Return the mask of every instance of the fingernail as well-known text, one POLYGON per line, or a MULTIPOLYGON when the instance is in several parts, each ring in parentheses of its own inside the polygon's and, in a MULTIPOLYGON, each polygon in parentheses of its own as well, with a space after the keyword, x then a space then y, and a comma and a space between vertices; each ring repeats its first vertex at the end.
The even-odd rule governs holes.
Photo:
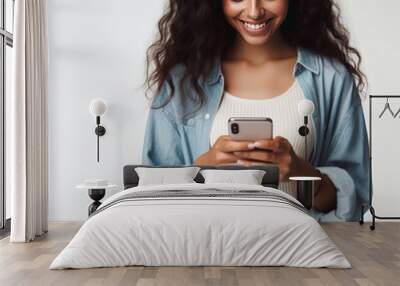
POLYGON ((248 149, 255 149, 256 145, 255 147, 255 143, 251 143, 249 144, 248 145, 248 149))
POLYGON ((254 146, 257 147, 261 147, 261 142, 258 142, 258 141, 254 143, 254 146))
POLYGON ((239 165, 243 165, 246 163, 244 161, 240 160, 238 160, 237 163, 239 165))
POLYGON ((237 156, 238 156, 242 153, 240 152, 234 152, 233 154, 237 156))

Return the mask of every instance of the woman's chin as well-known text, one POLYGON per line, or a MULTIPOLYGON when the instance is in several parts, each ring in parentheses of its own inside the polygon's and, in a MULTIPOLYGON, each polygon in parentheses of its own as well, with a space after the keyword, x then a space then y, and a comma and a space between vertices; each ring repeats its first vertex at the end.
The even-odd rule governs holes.
POLYGON ((269 34, 268 35, 260 37, 253 37, 246 35, 241 35, 242 38, 247 44, 252 45, 258 46, 259 45, 266 45, 269 41, 271 38, 269 34))

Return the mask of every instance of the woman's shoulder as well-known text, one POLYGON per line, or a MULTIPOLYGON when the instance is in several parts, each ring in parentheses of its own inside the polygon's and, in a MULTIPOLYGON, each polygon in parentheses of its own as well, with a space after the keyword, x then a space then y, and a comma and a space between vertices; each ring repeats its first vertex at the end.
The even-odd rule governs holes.
POLYGON ((182 79, 186 71, 186 66, 182 63, 178 63, 172 68, 171 69, 169 73, 170 78, 174 81, 178 81, 182 79))
POLYGON ((312 81, 312 89, 315 89, 314 96, 319 103, 324 105, 327 110, 331 110, 332 106, 340 107, 340 109, 332 113, 338 115, 341 113, 345 113, 354 106, 360 104, 360 97, 356 82, 351 72, 346 67, 344 64, 337 60, 308 50, 307 51, 303 50, 303 54, 299 58, 304 62, 314 71, 315 75, 311 77, 305 77, 307 81, 312 81))
POLYGON ((299 59, 306 62, 313 67, 314 71, 320 76, 328 80, 352 80, 353 76, 344 64, 338 60, 315 52, 307 49, 301 48, 299 51, 299 59))
MULTIPOLYGON (((216 82, 217 82, 222 74, 221 65, 221 60, 217 59, 210 61, 210 67, 207 72, 198 79, 199 85, 212 84, 216 82)), ((169 75, 173 82, 179 84, 180 82, 184 77, 187 71, 187 68, 185 64, 182 63, 178 63, 180 64, 177 64, 170 70, 169 75)))
POLYGON ((178 92, 179 94, 179 86, 180 82, 184 75, 185 71, 185 66, 182 64, 178 64, 171 68, 170 70, 167 77, 162 84, 160 89, 154 94, 153 99, 153 105, 158 104, 164 106, 170 105, 170 103, 174 101, 174 97, 171 96, 172 92, 176 93, 178 92))
POLYGON ((185 79, 186 67, 184 64, 177 64, 169 71, 168 78, 162 85, 160 91, 157 92, 153 98, 152 107, 161 107, 158 111, 167 113, 172 118, 177 121, 187 121, 199 105, 199 100, 191 85, 191 81, 186 79, 182 82, 183 79, 185 79))

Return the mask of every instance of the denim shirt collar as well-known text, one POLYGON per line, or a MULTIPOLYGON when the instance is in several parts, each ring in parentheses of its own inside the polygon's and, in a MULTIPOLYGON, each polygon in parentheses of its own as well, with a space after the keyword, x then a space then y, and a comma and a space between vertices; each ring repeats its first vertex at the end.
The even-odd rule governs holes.
MULTIPOLYGON (((302 67, 317 75, 319 74, 319 67, 317 63, 317 59, 312 53, 307 50, 303 48, 298 48, 297 53, 298 54, 297 58, 297 62, 295 66, 295 68, 293 72, 294 76, 296 76, 298 71, 301 71, 302 67)), ((222 59, 218 58, 215 63, 206 82, 211 85, 217 83, 223 75, 222 70, 221 64, 221 60, 222 59)))
POLYGON ((316 56, 306 49, 302 48, 298 48, 298 57, 296 67, 298 63, 299 64, 310 71, 311 72, 317 75, 319 74, 319 66, 317 62, 318 58, 316 56))

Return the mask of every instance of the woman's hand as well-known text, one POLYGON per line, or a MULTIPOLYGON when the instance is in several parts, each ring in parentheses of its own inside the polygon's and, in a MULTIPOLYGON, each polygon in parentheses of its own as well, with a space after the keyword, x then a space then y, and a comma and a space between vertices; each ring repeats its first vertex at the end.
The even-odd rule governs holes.
POLYGON ((199 157, 195 160, 194 165, 217 165, 238 164, 238 157, 234 156, 234 152, 244 152, 252 150, 251 146, 248 146, 255 142, 245 141, 236 141, 230 140, 230 136, 220 136, 210 150, 199 157))
POLYGON ((286 181, 291 176, 296 176, 303 172, 304 175, 304 161, 296 155, 291 144, 287 139, 278 136, 273 139, 267 140, 261 140, 249 145, 249 149, 255 149, 248 151, 237 151, 232 153, 240 159, 240 163, 244 165, 248 165, 264 163, 270 163, 279 165, 280 173, 280 181, 286 181))

